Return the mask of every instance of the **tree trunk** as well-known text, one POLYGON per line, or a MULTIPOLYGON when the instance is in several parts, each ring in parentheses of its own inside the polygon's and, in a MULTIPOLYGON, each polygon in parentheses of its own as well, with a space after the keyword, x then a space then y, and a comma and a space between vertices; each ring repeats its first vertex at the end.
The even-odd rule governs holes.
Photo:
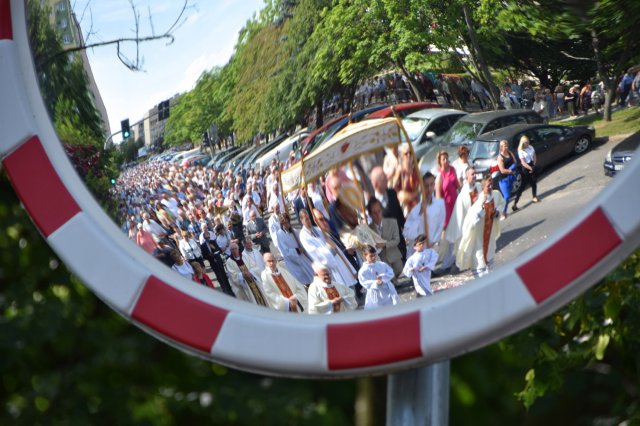
POLYGON ((316 104, 316 112, 315 129, 320 128, 323 124, 323 107, 322 109, 323 104, 322 100, 319 100, 316 104))
POLYGON ((397 64, 408 81, 412 91, 416 97, 417 101, 421 102, 426 99, 426 93, 424 93, 424 89, 421 84, 419 84, 415 79, 408 71, 404 65, 404 63, 401 59, 397 61, 397 64))
POLYGON ((471 15, 467 5, 463 3, 462 7, 464 15, 471 47, 470 53, 474 58, 474 62, 478 65, 479 71, 487 87, 490 99, 495 109, 499 108, 500 104, 499 100, 500 96, 499 91, 493 80, 493 78, 490 72, 486 61, 480 51, 471 15))
POLYGON ((356 384, 355 407, 355 415, 354 424, 357 426, 383 426, 385 419, 386 406, 385 402, 386 398, 386 387, 384 377, 370 378, 372 377, 358 378, 356 384))
POLYGON ((614 96, 614 83, 608 74, 605 67, 599 45, 600 43, 599 38, 595 30, 592 29, 590 33, 593 50, 596 61, 598 76, 604 83, 605 100, 603 108, 603 121, 612 121, 611 113, 612 115, 611 107, 614 96))

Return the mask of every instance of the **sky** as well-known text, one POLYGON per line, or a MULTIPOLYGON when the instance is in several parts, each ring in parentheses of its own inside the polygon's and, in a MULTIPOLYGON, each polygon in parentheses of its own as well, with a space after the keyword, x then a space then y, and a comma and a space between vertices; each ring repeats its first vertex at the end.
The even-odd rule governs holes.
MULTIPOLYGON (((112 133, 119 131, 121 120, 128 118, 132 124, 143 118, 144 113, 160 102, 177 94, 192 89, 202 72, 227 63, 233 51, 240 30, 251 17, 264 7, 264 0, 188 0, 189 4, 179 28, 173 32, 176 41, 169 45, 166 40, 151 41, 140 44, 140 55, 143 60, 142 71, 130 71, 118 58, 116 45, 97 47, 87 51, 93 74, 106 108, 112 133)), ((126 37, 134 37, 135 19, 128 0, 72 0, 72 6, 81 26, 86 45, 126 37)), ((177 18, 183 5, 183 0, 133 0, 139 15, 140 36, 164 33, 177 18)), ((129 43, 120 49, 130 60, 136 57, 136 43, 129 43)), ((113 138, 114 142, 119 142, 122 136, 118 135, 113 138)))

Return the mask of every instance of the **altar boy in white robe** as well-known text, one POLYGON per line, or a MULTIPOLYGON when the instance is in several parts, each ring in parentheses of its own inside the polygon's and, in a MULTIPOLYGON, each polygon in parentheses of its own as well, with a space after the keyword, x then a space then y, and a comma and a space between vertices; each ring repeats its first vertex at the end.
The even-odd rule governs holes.
POLYGON ((264 292, 272 308, 285 312, 306 313, 308 310, 308 300, 307 293, 303 285, 291 274, 284 268, 278 266, 274 256, 270 253, 264 253, 264 261, 266 268, 261 275, 264 292))
POLYGON ((364 309, 370 309, 388 305, 395 305, 399 303, 399 298, 394 285, 391 281, 394 277, 394 273, 391 267, 386 263, 377 260, 377 249, 370 245, 364 251, 365 261, 359 271, 358 277, 361 284, 367 290, 364 309))
POLYGON ((357 308, 357 304, 354 291, 343 284, 334 282, 329 268, 319 262, 314 262, 313 265, 315 276, 309 288, 308 294, 309 314, 330 314, 354 310, 357 308))
POLYGON ((434 294, 430 284, 431 274, 435 267, 439 255, 433 250, 426 247, 427 239, 426 235, 419 235, 414 242, 414 253, 408 258, 403 271, 405 276, 412 278, 415 289, 419 297, 422 297, 434 294))

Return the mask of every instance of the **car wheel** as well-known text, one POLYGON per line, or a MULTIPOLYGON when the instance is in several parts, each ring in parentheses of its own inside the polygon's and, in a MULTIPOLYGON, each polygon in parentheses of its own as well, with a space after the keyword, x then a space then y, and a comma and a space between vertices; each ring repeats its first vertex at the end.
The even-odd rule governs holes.
POLYGON ((585 152, 589 147, 591 142, 589 137, 587 136, 582 136, 575 142, 574 146, 574 150, 573 148, 575 154, 581 154, 585 152))
POLYGON ((522 172, 518 172, 520 173, 517 173, 515 181, 513 183, 512 187, 511 194, 515 194, 514 195, 519 191, 522 184, 522 172))

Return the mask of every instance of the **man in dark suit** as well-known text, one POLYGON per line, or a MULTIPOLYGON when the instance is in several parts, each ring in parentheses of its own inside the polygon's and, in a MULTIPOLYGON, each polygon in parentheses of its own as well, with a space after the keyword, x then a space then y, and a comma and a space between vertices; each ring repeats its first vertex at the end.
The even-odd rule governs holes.
POLYGON ((263 218, 257 216, 255 210, 250 212, 249 219, 245 226, 245 232, 248 237, 252 240, 254 244, 258 245, 263 253, 270 252, 270 245, 268 235, 269 230, 263 218))
POLYGON ((312 210, 313 212, 314 206, 313 201, 307 197, 307 191, 304 185, 300 190, 298 196, 294 200, 294 207, 299 224, 300 222, 300 211, 304 209, 307 210, 313 226, 317 226, 313 217, 312 210))
MULTIPOLYGON (((396 191, 392 188, 388 188, 387 178, 382 168, 376 165, 371 172, 371 181, 375 193, 375 197, 381 204, 383 217, 396 219, 401 236, 404 228, 405 220, 403 211, 398 199, 396 191)), ((402 237, 398 248, 402 254, 403 263, 406 259, 406 245, 404 240, 402 237)))
POLYGON ((202 222, 201 225, 202 232, 199 236, 199 242, 203 256, 209 263, 223 292, 228 295, 235 297, 227 276, 223 260, 221 255, 221 251, 216 241, 215 234, 211 231, 210 231, 206 222, 202 222))

